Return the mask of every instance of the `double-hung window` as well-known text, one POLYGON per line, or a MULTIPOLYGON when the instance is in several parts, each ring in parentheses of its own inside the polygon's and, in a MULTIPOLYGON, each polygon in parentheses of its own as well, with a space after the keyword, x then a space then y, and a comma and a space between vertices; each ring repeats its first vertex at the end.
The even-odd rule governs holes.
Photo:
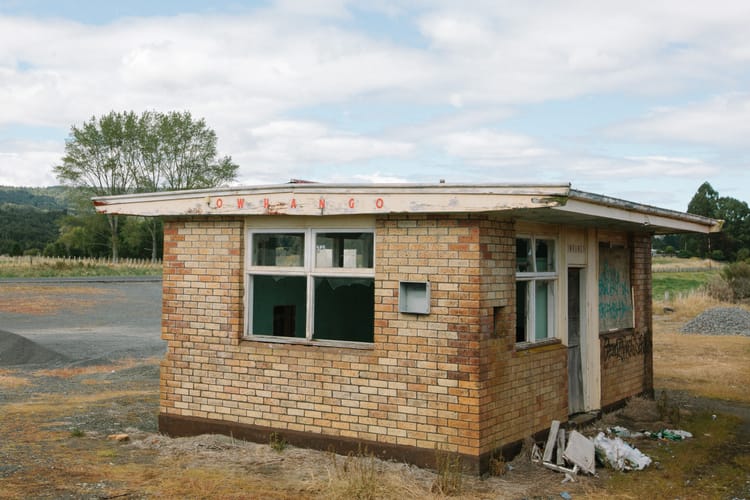
POLYGON ((555 337, 555 292, 558 276, 555 257, 556 246, 554 239, 532 236, 516 238, 516 343, 530 343, 542 341, 555 337))
POLYGON ((276 230, 251 230, 248 234, 247 288, 248 292, 247 333, 250 338, 260 336, 303 341, 317 340, 373 343, 374 293, 374 234, 372 230, 347 229, 318 229, 308 228, 276 230))

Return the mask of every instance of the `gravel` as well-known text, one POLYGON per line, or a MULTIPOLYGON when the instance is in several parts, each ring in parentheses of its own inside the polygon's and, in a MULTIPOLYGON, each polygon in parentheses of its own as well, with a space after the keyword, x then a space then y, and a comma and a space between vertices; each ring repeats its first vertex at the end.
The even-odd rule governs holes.
POLYGON ((683 333, 690 333, 716 335, 741 335, 750 336, 750 312, 738 307, 717 307, 705 311, 692 320, 685 324, 680 331, 683 333))

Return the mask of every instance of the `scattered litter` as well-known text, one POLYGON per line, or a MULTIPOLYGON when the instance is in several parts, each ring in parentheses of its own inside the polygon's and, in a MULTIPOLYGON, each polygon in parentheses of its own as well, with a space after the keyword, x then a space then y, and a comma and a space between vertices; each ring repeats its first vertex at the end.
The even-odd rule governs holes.
POLYGON ((679 441, 693 437, 692 433, 682 430, 664 429, 655 433, 645 433, 650 437, 656 439, 662 439, 666 440, 679 441))
POLYGON ((607 428, 607 432, 614 435, 618 437, 625 438, 636 439, 645 437, 647 433, 641 432, 634 432, 624 427, 620 426, 615 426, 613 427, 607 428))
POLYGON ((594 443, 583 435, 576 431, 571 431, 568 440, 568 444, 563 453, 563 458, 570 463, 578 466, 581 470, 590 474, 595 474, 595 450, 594 443))
POLYGON ((568 500, 572 500, 572 496, 567 492, 564 492, 560 493, 560 495, 563 499, 568 500))
POLYGON ((567 447, 565 445, 565 431, 560 428, 560 421, 553 420, 550 429, 549 435, 543 452, 535 443, 532 448, 531 457, 532 462, 537 463, 551 470, 565 474, 562 482, 575 482, 575 478, 580 470, 595 475, 595 454, 593 444, 589 439, 575 431, 571 431, 567 447), (557 463, 552 463, 551 461, 556 445, 558 449, 557 458, 557 463), (572 468, 565 467, 565 463, 572 464, 572 468))
POLYGON ((605 465, 609 466, 616 470, 642 470, 651 463, 651 459, 637 449, 627 444, 620 437, 609 438, 602 432, 600 432, 594 439, 594 444, 597 458, 605 465))
POLYGON ((130 438, 128 434, 120 433, 118 434, 112 434, 107 436, 107 439, 115 441, 120 442, 128 441, 130 438))

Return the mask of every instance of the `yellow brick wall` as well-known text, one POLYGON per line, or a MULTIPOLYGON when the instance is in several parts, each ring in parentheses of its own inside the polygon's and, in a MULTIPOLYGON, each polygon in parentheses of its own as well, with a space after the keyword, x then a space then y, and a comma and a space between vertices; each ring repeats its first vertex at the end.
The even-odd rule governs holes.
POLYGON ((481 235, 483 288, 486 293, 482 305, 481 368, 482 378, 480 430, 481 437, 480 452, 485 453, 549 428, 552 419, 567 421, 567 350, 561 343, 518 350, 515 343, 515 302, 516 298, 515 279, 515 233, 511 222, 488 220, 482 222, 481 235))
POLYGON ((436 447, 473 458, 547 428, 553 418, 567 420, 566 349, 559 343, 518 351, 515 346, 514 224, 480 215, 403 215, 383 216, 376 221, 374 348, 360 349, 260 342, 243 339, 244 228, 242 219, 176 219, 165 221, 163 337, 169 344, 161 371, 161 415, 211 420, 327 436, 433 451, 436 447), (399 281, 430 281, 432 297, 430 315, 399 314, 398 308, 399 281))

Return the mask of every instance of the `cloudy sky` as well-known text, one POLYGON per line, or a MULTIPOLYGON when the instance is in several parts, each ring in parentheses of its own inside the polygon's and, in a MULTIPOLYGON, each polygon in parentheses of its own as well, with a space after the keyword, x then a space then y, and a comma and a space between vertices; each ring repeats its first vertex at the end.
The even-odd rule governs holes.
POLYGON ((51 168, 59 162, 71 126, 113 110, 188 110, 218 132, 220 153, 230 155, 240 166, 238 184, 280 184, 292 178, 333 182, 569 182, 574 188, 684 211, 701 182, 708 181, 722 195, 750 201, 750 2, 744 0, 548 1, 335 0, 211 1, 0 0, 0 185, 41 186, 57 184, 51 168))

